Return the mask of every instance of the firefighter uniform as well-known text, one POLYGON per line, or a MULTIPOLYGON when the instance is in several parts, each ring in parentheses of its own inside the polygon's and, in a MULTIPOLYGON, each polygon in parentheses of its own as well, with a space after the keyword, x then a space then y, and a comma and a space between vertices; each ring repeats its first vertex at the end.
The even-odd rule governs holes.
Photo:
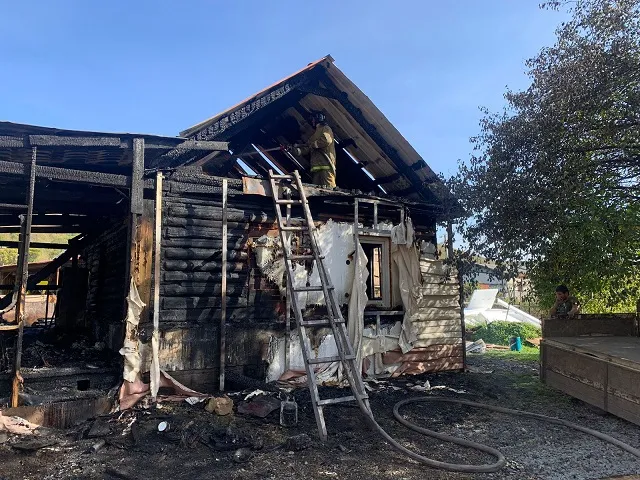
POLYGON ((313 183, 317 185, 329 188, 336 188, 336 156, 334 136, 331 128, 325 123, 319 123, 316 127, 315 131, 308 140, 306 145, 299 147, 296 153, 304 155, 310 155, 312 178, 313 183))

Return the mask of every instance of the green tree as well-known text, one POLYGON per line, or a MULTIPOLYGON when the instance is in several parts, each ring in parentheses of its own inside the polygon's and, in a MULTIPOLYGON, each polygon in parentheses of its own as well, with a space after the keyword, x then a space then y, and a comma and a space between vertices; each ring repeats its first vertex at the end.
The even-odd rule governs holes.
POLYGON ((471 217, 469 222, 460 226, 466 241, 472 250, 492 259, 502 260, 509 267, 525 261, 537 294, 543 304, 552 302, 554 285, 565 283, 584 301, 587 310, 630 310, 640 295, 640 102, 640 0, 577 0, 573 2, 550 2, 542 7, 551 8, 570 7, 571 19, 558 27, 556 44, 526 62, 531 84, 526 90, 517 92, 509 90, 505 93, 506 106, 503 112, 493 113, 485 110, 480 133, 473 139, 474 153, 468 163, 460 165, 459 173, 452 181, 454 191, 471 217))

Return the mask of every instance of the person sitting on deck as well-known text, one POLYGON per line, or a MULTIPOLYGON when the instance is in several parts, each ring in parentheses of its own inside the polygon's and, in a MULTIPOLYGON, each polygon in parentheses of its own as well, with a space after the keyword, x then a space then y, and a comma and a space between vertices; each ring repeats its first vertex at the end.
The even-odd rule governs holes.
POLYGON ((310 125, 316 129, 304 145, 297 145, 290 147, 290 151, 295 155, 309 155, 310 159, 312 178, 312 182, 319 186, 332 189, 336 187, 336 160, 335 141, 333 131, 326 122, 325 114, 318 112, 312 112, 310 119, 310 125))
POLYGON ((570 296, 568 288, 564 285, 560 285, 555 289, 556 300, 549 313, 550 316, 563 316, 567 315, 571 317, 575 316, 580 310, 580 305, 578 301, 575 297, 570 296))

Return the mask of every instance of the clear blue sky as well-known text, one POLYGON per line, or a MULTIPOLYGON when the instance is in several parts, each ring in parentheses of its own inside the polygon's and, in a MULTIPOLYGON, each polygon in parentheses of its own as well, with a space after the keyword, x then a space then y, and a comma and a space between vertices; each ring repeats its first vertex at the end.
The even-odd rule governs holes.
POLYGON ((562 14, 538 9, 539 0, 463 0, 452 2, 430 0, 270 1, 188 1, 112 0, 104 1, 40 0, 28 1, 0 0, 0 76, 0 120, 84 130, 154 133, 172 135, 224 109, 326 54, 371 98, 437 172, 454 173, 457 158, 467 159, 471 150, 468 138, 478 132, 479 105, 495 110, 502 108, 505 87, 524 88, 528 84, 523 63, 543 46, 553 43, 555 26, 564 18, 562 14))

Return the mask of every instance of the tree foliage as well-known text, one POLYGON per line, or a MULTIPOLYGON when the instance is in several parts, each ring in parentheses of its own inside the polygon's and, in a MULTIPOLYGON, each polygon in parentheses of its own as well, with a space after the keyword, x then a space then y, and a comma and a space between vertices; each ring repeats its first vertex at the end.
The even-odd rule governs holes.
POLYGON ((555 45, 544 49, 526 63, 531 84, 525 91, 506 91, 506 108, 500 113, 484 112, 480 133, 473 139, 474 153, 468 163, 460 165, 459 173, 452 181, 454 191, 471 217, 469 222, 460 227, 472 251, 514 267, 520 262, 526 263, 537 293, 545 302, 551 302, 555 285, 565 282, 582 299, 587 309, 604 310, 630 309, 640 295, 640 53, 640 0, 578 0, 570 3, 552 2, 545 6, 555 8, 570 4, 571 20, 559 26, 555 45))
MULTIPOLYGON (((29 253, 29 262, 39 262, 51 260, 58 256, 63 250, 56 250, 36 248, 30 248, 29 253)), ((59 243, 63 244, 76 235, 72 234, 54 234, 36 233, 31 236, 32 241, 46 243, 59 243)), ((0 247, 0 266, 7 265, 15 265, 17 262, 18 250, 14 248, 8 248, 0 247)), ((0 240, 18 241, 20 234, 14 233, 0 234, 0 240)))

